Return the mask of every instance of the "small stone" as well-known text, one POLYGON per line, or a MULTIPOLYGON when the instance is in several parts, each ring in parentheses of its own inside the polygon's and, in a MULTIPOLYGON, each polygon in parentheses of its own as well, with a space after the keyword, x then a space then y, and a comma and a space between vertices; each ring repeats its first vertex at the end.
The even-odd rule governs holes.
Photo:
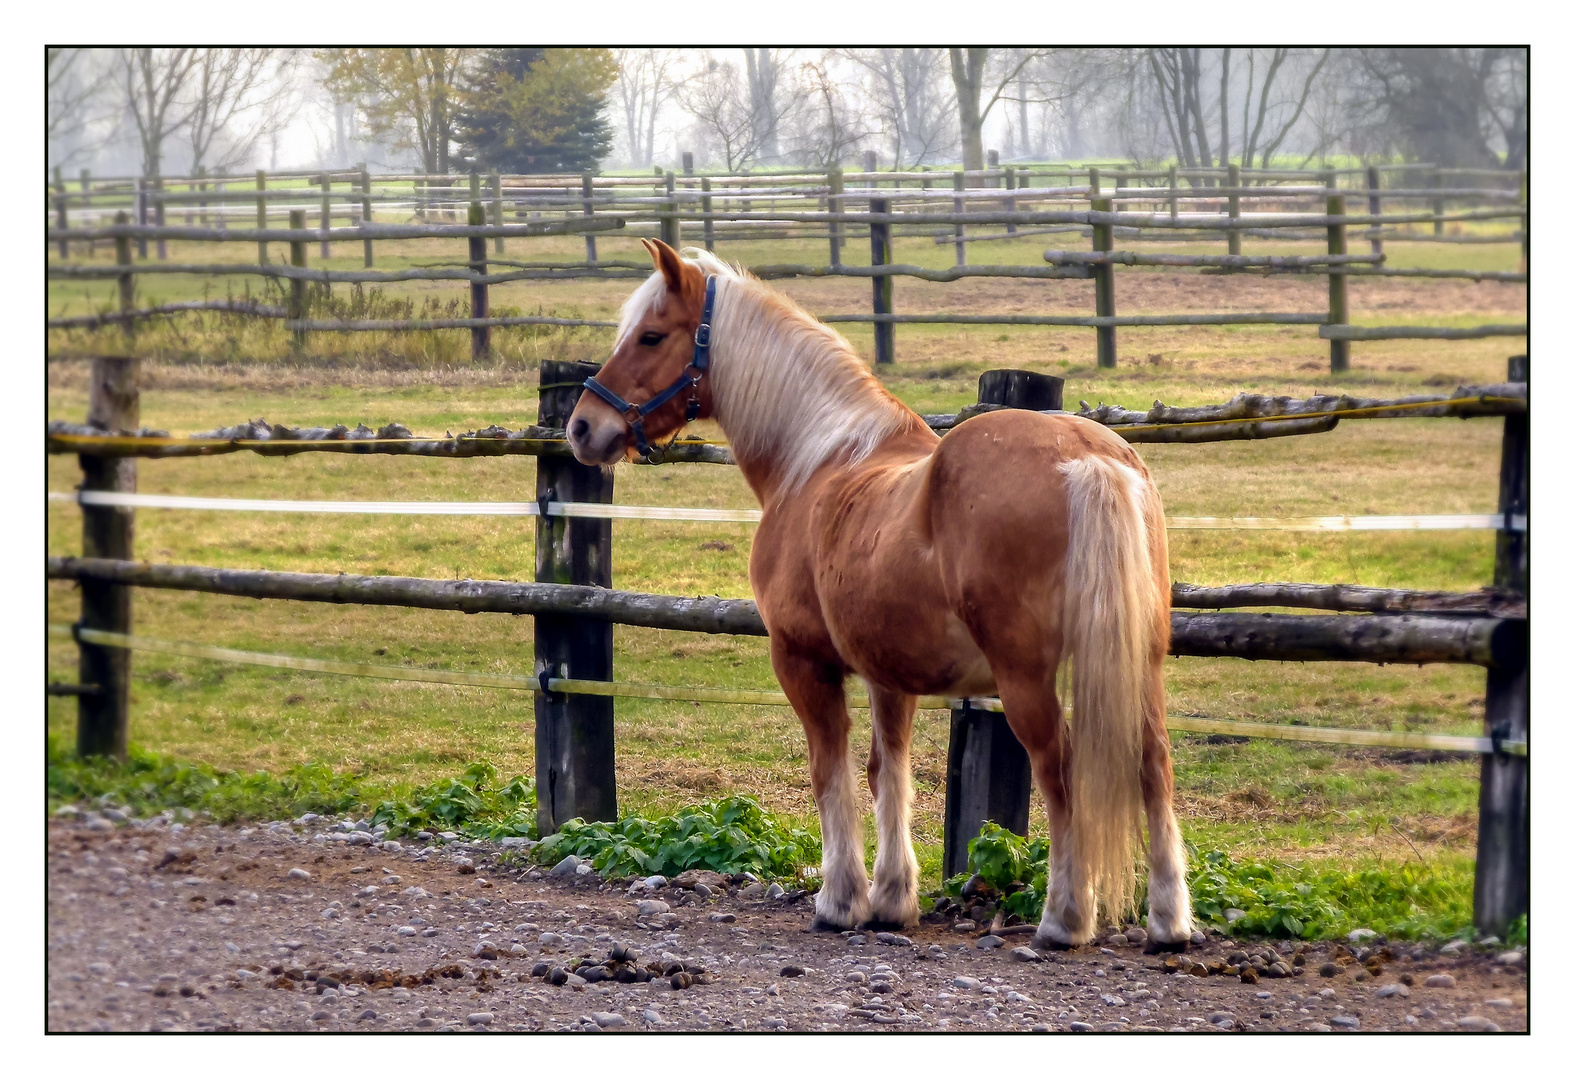
POLYGON ((580 877, 593 875, 595 869, 589 861, 582 861, 575 869, 575 876, 580 877))
POLYGON ((648 1008, 643 1011, 642 1016, 646 1023, 653 1025, 660 1025, 662 1022, 659 1012, 656 1009, 648 1008))
POLYGON ((495 1019, 494 1014, 490 1012, 475 1012, 467 1015, 466 1022, 472 1025, 490 1025, 495 1019))
POLYGON ((1242 909, 1232 907, 1224 909, 1224 915, 1228 923, 1232 924, 1241 919, 1246 917, 1247 912, 1242 909))
POLYGON ((1356 1017, 1341 1015, 1337 1015, 1330 1018, 1329 1023, 1334 1027, 1350 1030, 1355 1030, 1360 1028, 1360 1020, 1356 1017))
POLYGON ((1131 944, 1143 944, 1147 939, 1146 931, 1141 927, 1136 926, 1128 928, 1125 932, 1125 935, 1131 944))
POLYGON ((955 987, 969 990, 978 989, 983 985, 980 979, 968 976, 958 976, 953 979, 952 985, 955 987))
POLYGON ((977 940, 975 944, 975 948, 983 950, 994 949, 1002 947, 1005 943, 1004 939, 994 935, 987 935, 977 940))
POLYGON ((1388 998, 1395 997, 1408 998, 1410 995, 1410 989, 1402 983, 1390 983, 1381 987, 1376 991, 1376 995, 1381 998, 1388 998))
POLYGON ((639 915, 646 916, 667 913, 671 911, 670 905, 660 900, 647 899, 638 902, 637 909, 639 915))
POLYGON ((970 919, 963 919, 954 923, 952 929, 957 932, 962 933, 967 933, 972 932, 977 929, 977 923, 970 919))
POLYGON ((1456 987, 1456 980, 1452 975, 1445 973, 1440 973, 1428 977, 1424 985, 1429 988, 1440 988, 1449 989, 1456 987))
POLYGON ((1486 1017, 1477 1015, 1471 1015, 1460 1018, 1457 1022, 1457 1026, 1464 1030, 1490 1032, 1496 1032, 1501 1030, 1500 1026, 1486 1017))
POLYGON ((1206 944, 1207 940, 1206 934, 1200 930, 1194 930, 1190 936, 1190 940, 1191 944, 1200 946, 1206 944))
POLYGON ((709 920, 716 923, 729 924, 736 923, 736 915, 730 912, 717 912, 710 915, 709 920))
POLYGON ((697 882, 694 887, 694 891, 696 895, 703 899, 710 899, 714 894, 712 887, 702 882, 697 882))
POLYGON ((1227 1011, 1217 1011, 1210 1014, 1207 1018, 1208 1023, 1216 1025, 1226 1022, 1234 1022, 1235 1018, 1233 1014, 1227 1011))
POLYGON ((789 964, 781 967, 779 974, 783 977, 795 978, 803 976, 806 970, 801 966, 794 964, 789 964))
POLYGON ((297 880, 303 881, 311 879, 311 874, 304 869, 297 867, 289 870, 286 877, 291 880, 297 880))
POLYGON ((396 928, 396 934, 400 936, 416 936, 418 932, 416 927, 409 925, 404 925, 396 928))
POLYGON ((402 852, 403 848, 400 842, 395 840, 386 840, 381 843, 381 848, 384 852, 391 853, 397 853, 402 852))
POLYGON ((515 943, 510 946, 508 951, 511 956, 518 957, 527 955, 528 951, 523 944, 515 943))
POLYGON ((593 1012, 590 1017, 600 1028, 607 1029, 626 1026, 626 1020, 621 1014, 608 1012, 593 1012))
POLYGON ((569 877, 574 875, 580 863, 579 857, 574 855, 568 855, 548 871, 550 877, 569 877))
POLYGON ((1100 999, 1106 1006, 1124 1007, 1127 1003, 1123 998, 1118 995, 1112 994, 1103 994, 1100 999))
POLYGON ((310 1019, 314 1021, 326 1020, 334 1018, 334 1013, 327 1009, 319 1009, 312 1013, 310 1019))
POLYGON ((539 944, 546 946, 557 946, 563 944, 565 940, 563 935, 550 931, 546 931, 541 933, 538 937, 539 944))
POLYGON ((904 935, 888 932, 881 932, 876 934, 876 939, 878 943, 895 946, 912 946, 912 940, 904 935))
POLYGON ((1020 946, 1012 949, 1009 955, 1013 960, 1023 962, 1035 962, 1041 960, 1040 954, 1031 948, 1024 946, 1020 946))
POLYGON ((1282 960, 1271 963, 1265 973, 1269 978, 1285 978, 1290 977, 1293 973, 1291 966, 1282 960))
POLYGON ((1130 943, 1130 939, 1123 933, 1119 933, 1111 936, 1108 940, 1108 944, 1113 947, 1127 947, 1130 943))
POLYGON ((861 946, 866 944, 866 937, 861 934, 851 934, 846 937, 846 943, 851 946, 861 946))
POLYGON ((644 879, 644 884, 647 890, 652 890, 664 887, 668 884, 668 879, 661 875, 653 875, 644 879))
POLYGON ((758 882, 753 882, 740 889, 738 896, 742 899, 751 900, 763 897, 765 893, 765 888, 758 882))
POLYGON ((1457 939, 1449 942, 1440 948, 1439 952, 1443 955, 1454 955, 1468 947, 1469 943, 1463 939, 1457 939))
POLYGON ((1484 1007, 1503 1009, 1513 1008, 1513 1004, 1508 998, 1495 998, 1489 999, 1483 1002, 1484 1007))
POLYGON ((1502 965, 1512 966, 1522 963, 1524 956, 1522 952, 1518 951, 1508 951, 1499 954, 1496 958, 1496 962, 1502 965))
POLYGON ((1085 1022, 1077 1021, 1072 1021, 1068 1027, 1071 1032, 1090 1032, 1094 1030, 1093 1026, 1085 1022))
POLYGON ((1354 947, 1365 945, 1371 942, 1379 936, 1376 931, 1365 928, 1359 928, 1351 931, 1347 934, 1347 941, 1354 947))

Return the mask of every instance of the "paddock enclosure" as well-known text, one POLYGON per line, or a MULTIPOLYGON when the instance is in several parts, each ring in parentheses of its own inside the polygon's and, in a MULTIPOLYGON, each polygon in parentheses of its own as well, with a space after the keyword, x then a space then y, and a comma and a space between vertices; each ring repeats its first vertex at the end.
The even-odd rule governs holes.
MULTIPOLYGON (((151 321, 204 311, 280 323, 303 358, 322 334, 467 331, 474 362, 487 360, 496 328, 548 325, 608 327, 608 320, 492 314, 491 289, 521 282, 644 279, 648 265, 598 258, 598 238, 656 233, 671 244, 825 243, 826 263, 753 264, 761 278, 864 277, 872 282, 868 312, 822 314, 824 321, 872 325, 875 365, 896 362, 898 325, 931 323, 1090 328, 1098 368, 1120 368, 1122 327, 1266 325, 1299 328, 1328 342, 1328 371, 1346 373, 1363 341, 1524 338, 1526 324, 1364 325, 1351 321, 1348 278, 1401 277, 1525 283, 1529 216, 1524 179, 1426 167, 1318 172, 1009 166, 976 173, 881 172, 867 161, 865 171, 709 178, 674 172, 648 177, 370 176, 363 169, 301 176, 56 179, 48 194, 51 281, 117 283, 114 300, 93 313, 51 315, 51 331, 119 334, 124 355, 93 358, 86 420, 53 418, 45 435, 49 453, 79 455, 80 491, 51 493, 81 506, 82 555, 49 558, 47 576, 79 583, 82 617, 66 631, 80 648, 80 677, 49 690, 78 699, 78 750, 123 755, 128 741, 131 655, 143 651, 334 674, 527 690, 533 693, 539 826, 543 836, 571 818, 616 818, 614 710, 618 697, 765 705, 786 704, 780 692, 637 683, 613 678, 614 624, 723 635, 763 636, 752 601, 612 590, 613 520, 752 522, 750 510, 615 504, 613 476, 569 457, 561 428, 594 365, 543 360, 535 425, 426 436, 398 425, 302 427, 250 422, 184 438, 141 428, 138 334, 151 321), (302 573, 136 562, 132 532, 137 510, 535 517, 535 582, 302 573), (134 632, 134 589, 533 616, 535 664, 529 674, 410 669, 156 639, 134 632), (237 454, 535 458, 535 499, 516 503, 217 498, 137 494, 136 460, 237 454), (1121 282, 1130 274, 1308 276, 1327 281, 1327 306, 1316 311, 1116 314, 1121 282), (972 279, 1091 280, 1094 313, 898 314, 896 278, 945 283, 972 279), (464 283, 468 316, 425 320, 313 318, 308 290, 406 281, 464 283), (278 280, 283 303, 204 299, 138 306, 137 278, 278 280), (1389 265, 1395 244, 1516 244, 1522 265, 1515 272, 1389 265), (1035 264, 970 263, 969 245, 1052 241, 1035 264), (532 237, 582 236, 583 261, 531 261, 517 249, 532 237), (894 239, 952 248, 955 264, 941 269, 894 261, 894 239), (254 262, 170 261, 196 247, 256 244, 254 262), (362 269, 312 268, 307 251, 316 243, 320 260, 360 246, 362 269), (426 265, 376 266, 413 242, 426 265), (1217 253, 1122 250, 1175 242, 1217 253), (1282 245, 1287 253, 1243 253, 1243 241, 1282 245), (268 244, 288 244, 288 264, 270 255, 268 244), (868 239, 869 260, 849 258, 868 239)), ((1287 583, 1173 587, 1172 654, 1260 660, 1469 665, 1484 669, 1486 729, 1479 737, 1261 724, 1173 715, 1171 730, 1335 744, 1478 752, 1482 761, 1475 909, 1481 931, 1499 933, 1527 908, 1528 363, 1514 356, 1503 378, 1433 394, 1287 397, 1246 394, 1212 405, 1129 410, 1103 404, 1072 409, 1136 443, 1185 444, 1310 437, 1359 420, 1442 417, 1503 422, 1498 507, 1484 514, 1171 517, 1170 529, 1311 531, 1491 530, 1497 539, 1493 582, 1478 594, 1287 583)), ((949 712, 943 872, 961 870, 969 840, 986 820, 1028 831, 1028 764, 992 699, 921 702, 949 712)), ((924 417, 939 433, 989 408, 1064 409, 1062 378, 1004 368, 983 374, 974 406, 924 417)), ((681 438, 658 463, 731 464, 726 446, 701 438, 681 438)))

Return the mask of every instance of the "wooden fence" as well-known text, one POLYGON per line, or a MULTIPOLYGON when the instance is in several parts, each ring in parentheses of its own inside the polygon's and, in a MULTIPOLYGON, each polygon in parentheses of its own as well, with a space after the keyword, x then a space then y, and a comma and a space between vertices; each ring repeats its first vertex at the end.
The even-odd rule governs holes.
MULTIPOLYGON (((82 558, 49 559, 46 574, 81 585, 80 682, 51 686, 51 691, 78 695, 78 752, 123 755, 128 745, 130 650, 161 645, 132 637, 131 589, 145 587, 301 600, 529 614, 536 618, 534 681, 504 675, 484 685, 531 685, 535 692, 538 825, 544 836, 571 818, 615 820, 613 699, 623 695, 776 703, 777 693, 632 686, 613 682, 613 623, 713 633, 765 634, 751 601, 636 594, 611 590, 611 517, 551 511, 553 506, 612 506, 612 474, 573 461, 561 430, 593 365, 544 362, 538 426, 517 433, 498 428, 442 439, 421 439, 395 424, 381 431, 244 426, 183 439, 141 429, 136 359, 94 360, 87 425, 50 424, 48 452, 79 454, 83 493, 134 493, 137 457, 204 455, 241 450, 270 454, 331 451, 468 457, 501 452, 537 456, 536 583, 346 577, 147 564, 133 561, 133 510, 82 498, 82 558)), ((1356 660, 1379 663, 1470 663, 1486 668, 1487 696, 1475 905, 1477 925, 1495 933, 1528 909, 1528 586, 1527 359, 1511 359, 1508 383, 1439 397, 1377 402, 1335 397, 1299 401, 1244 395, 1221 406, 1131 412, 1104 406, 1081 413, 1134 441, 1180 441, 1156 433, 1186 431, 1188 442, 1326 431, 1342 418, 1447 415, 1505 418, 1494 592, 1462 595, 1296 584, 1174 588, 1172 602, 1182 608, 1275 606, 1365 612, 1356 616, 1176 612, 1172 620, 1173 654, 1280 660, 1356 660)), ((989 820, 1026 833, 1029 790, 1028 761, 995 703, 966 699, 925 703, 952 709, 945 819, 945 872, 962 868, 968 840, 989 820)), ((981 378, 980 402, 963 413, 925 418, 939 431, 992 408, 1060 409, 1062 380, 1027 372, 990 372, 981 378)), ((1386 743, 1412 737, 1194 720, 1190 730, 1230 730, 1271 737, 1386 743)), ((251 658, 191 645, 189 655, 397 678, 401 672, 279 657, 251 658)), ((724 454, 687 454, 688 460, 728 461, 724 454)), ((474 673, 448 673, 444 681, 475 681, 474 673)), ((691 442, 694 451, 722 449, 691 442)))
POLYGON ((1348 369, 1351 341, 1524 336, 1525 324, 1440 327, 1350 325, 1349 278, 1387 276, 1526 282, 1530 207, 1524 175, 1433 169, 1430 185, 1381 188, 1380 167, 1320 172, 1229 169, 1146 171, 1130 166, 1080 171, 1025 166, 945 173, 876 171, 869 162, 865 171, 709 177, 663 173, 658 177, 468 176, 380 176, 377 190, 365 169, 316 174, 317 187, 269 188, 265 173, 245 192, 214 176, 131 183, 82 180, 75 196, 57 176, 49 241, 68 260, 72 244, 114 243, 115 264, 48 263, 53 280, 118 280, 119 310, 47 321, 59 330, 121 323, 130 334, 138 321, 197 309, 284 320, 304 351, 308 333, 464 329, 471 331, 473 358, 488 356, 492 327, 539 325, 611 326, 607 321, 490 315, 489 286, 513 281, 641 278, 650 271, 643 263, 598 259, 596 235, 657 234, 676 247, 696 225, 708 250, 720 240, 817 238, 827 241, 827 264, 773 263, 750 268, 763 278, 844 276, 871 278, 871 311, 821 315, 824 322, 873 323, 876 364, 893 362, 898 324, 1071 326, 1095 329, 1099 365, 1116 365, 1118 327, 1197 325, 1306 325, 1329 341, 1331 372, 1348 369), (1217 273, 1316 274, 1329 279, 1329 304, 1320 312, 1117 315, 1117 265, 1217 273), (1096 306, 1091 316, 904 314, 895 309, 894 278, 945 282, 968 278, 1093 279, 1096 306), (470 291, 470 318, 395 320, 308 319, 305 283, 384 283, 414 280, 466 281, 470 291), (254 275, 291 282, 287 305, 202 301, 137 308, 134 300, 137 274, 254 275), (1489 239, 1522 244, 1522 270, 1513 273, 1387 266, 1384 238, 1415 240, 1489 239), (1045 250, 1043 266, 969 265, 967 244, 1046 233, 1081 233, 1092 241, 1089 251, 1045 250), (465 238, 464 265, 375 270, 374 245, 381 240, 465 238), (585 236, 583 263, 526 262, 503 259, 506 238, 572 234, 585 236), (256 264, 168 263, 169 241, 258 243, 256 264), (893 240, 923 234, 956 247, 955 265, 941 270, 894 262, 893 240), (1241 236, 1324 241, 1324 255, 1241 255, 1241 236), (1221 255, 1173 255, 1117 250, 1117 239, 1224 243, 1221 255), (363 270, 309 268, 306 249, 314 241, 327 259, 333 243, 360 242, 363 270), (1445 235, 1445 223, 1515 221, 1519 230, 1494 237, 1445 235), (846 242, 868 236, 871 265, 848 266, 843 259, 846 242), (79 215, 116 214, 114 226, 72 227, 73 202, 79 215), (1483 173, 1520 182, 1514 187, 1460 186, 1483 173), (373 221, 374 212, 413 214, 422 223, 397 225, 373 221), (270 264, 267 243, 290 243, 290 265, 270 264), (229 228, 230 210, 251 215, 255 203, 255 228, 229 228), (1347 251, 1353 228, 1372 245, 1365 255, 1347 251), (1428 204, 1424 210, 1383 212, 1382 203, 1428 204), (1347 213, 1347 196, 1364 196, 1367 213, 1347 213), (315 200, 319 227, 308 229, 305 200, 315 200), (1431 233, 1397 233, 1399 225, 1430 225, 1431 233), (148 240, 157 242, 159 262, 146 263, 148 240), (289 229, 270 228, 269 219, 288 214, 289 229), (169 225, 170 211, 186 215, 186 225, 169 225))

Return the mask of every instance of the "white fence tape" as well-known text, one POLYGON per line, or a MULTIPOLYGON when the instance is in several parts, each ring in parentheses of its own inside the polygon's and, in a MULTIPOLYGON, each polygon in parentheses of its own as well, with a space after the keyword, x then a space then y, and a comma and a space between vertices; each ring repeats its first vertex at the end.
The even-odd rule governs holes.
MULTIPOLYGON (((134 508, 266 512, 474 516, 537 516, 541 512, 536 502, 408 502, 239 499, 93 491, 48 493, 51 500, 77 502, 83 505, 134 508)), ((1376 531, 1409 530, 1498 530, 1504 528, 1503 514, 1456 514, 1448 515, 1333 516, 1296 518, 1223 517, 1168 517, 1167 528, 1176 530, 1376 531)), ((548 502, 548 516, 620 519, 759 523, 762 511, 744 509, 676 508, 574 502, 548 502)), ((1524 532, 1526 527, 1525 515, 1511 515, 1509 530, 1524 532)))

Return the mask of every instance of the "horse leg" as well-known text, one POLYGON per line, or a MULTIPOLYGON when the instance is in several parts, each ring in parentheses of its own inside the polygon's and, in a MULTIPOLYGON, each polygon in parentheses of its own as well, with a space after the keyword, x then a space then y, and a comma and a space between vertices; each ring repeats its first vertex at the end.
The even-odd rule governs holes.
POLYGON ((1165 725, 1162 657, 1154 662, 1147 676, 1142 755, 1142 792, 1149 834, 1149 909, 1145 952, 1177 952, 1186 950, 1192 929, 1190 896, 1186 878, 1185 854, 1173 807, 1173 774, 1170 746, 1165 725))
POLYGON ((917 924, 919 915, 917 896, 918 867, 911 843, 910 818, 912 799, 910 752, 913 719, 917 698, 871 686, 872 743, 867 776, 875 799, 878 842, 867 927, 874 928, 900 928, 917 924))
POLYGON ((823 884, 817 896, 813 928, 839 931, 854 928, 868 915, 868 879, 865 871, 862 823, 856 800, 849 742, 851 722, 846 706, 841 670, 773 646, 773 666, 782 687, 800 719, 807 738, 813 792, 821 821, 823 854, 822 868, 823 884))

